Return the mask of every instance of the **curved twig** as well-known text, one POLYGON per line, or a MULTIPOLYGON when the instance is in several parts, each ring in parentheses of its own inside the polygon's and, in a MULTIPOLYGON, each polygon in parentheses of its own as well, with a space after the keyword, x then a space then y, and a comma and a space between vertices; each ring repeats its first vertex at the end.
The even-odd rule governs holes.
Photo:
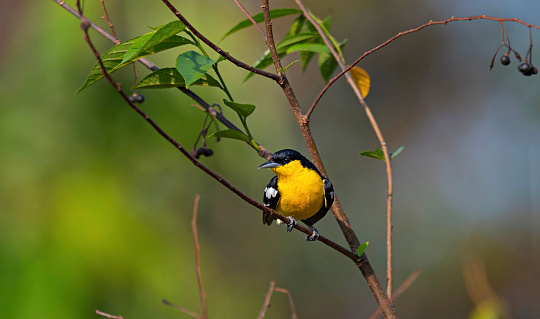
POLYGON ((238 66, 249 71, 272 79, 276 81, 280 80, 280 76, 251 66, 233 57, 208 39, 192 26, 178 10, 167 0, 161 0, 173 13, 193 34, 203 42, 210 47, 216 52, 221 55, 229 61, 238 66))

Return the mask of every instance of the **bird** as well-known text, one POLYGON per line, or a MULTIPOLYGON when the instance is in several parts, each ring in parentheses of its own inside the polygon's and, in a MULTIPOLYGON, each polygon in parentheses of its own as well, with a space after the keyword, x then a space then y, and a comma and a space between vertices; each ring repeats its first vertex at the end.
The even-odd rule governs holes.
MULTIPOLYGON (((327 212, 332 205, 334 200, 334 191, 333 186, 329 179, 321 175, 315 165, 297 151, 290 149, 283 149, 273 154, 268 161, 259 166, 259 169, 270 168, 276 175, 270 181, 264 190, 263 202, 265 206, 275 210, 290 219, 290 223, 287 224, 287 232, 291 232, 294 227, 297 219, 306 224, 312 233, 306 237, 306 241, 316 241, 319 236, 319 232, 313 225, 325 216, 327 212)), ((275 218, 271 214, 263 212, 263 224, 271 225, 275 218)))

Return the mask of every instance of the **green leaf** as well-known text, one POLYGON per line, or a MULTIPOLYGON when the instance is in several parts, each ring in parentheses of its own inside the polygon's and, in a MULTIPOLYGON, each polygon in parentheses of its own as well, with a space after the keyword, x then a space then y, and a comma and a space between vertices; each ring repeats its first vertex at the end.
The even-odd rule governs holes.
POLYGON ((366 242, 362 244, 357 248, 357 255, 361 257, 364 252, 368 246, 369 244, 369 242, 366 242))
MULTIPOLYGON (((287 48, 292 45, 318 38, 318 34, 314 33, 310 33, 308 34, 303 34, 293 35, 284 39, 276 45, 276 49, 279 57, 281 58, 286 55, 287 48)), ((264 69, 268 66, 274 64, 269 50, 266 50, 261 57, 257 60, 253 66, 260 69, 264 69)), ((243 81, 245 82, 255 74, 250 72, 243 81)))
MULTIPOLYGON (((331 53, 328 53, 322 52, 320 53, 319 54, 319 67, 321 75, 322 76, 325 83, 328 83, 332 74, 339 64, 337 62, 331 53)), ((346 40, 344 40, 340 45, 341 49, 345 46, 346 42, 346 40)))
MULTIPOLYGON (((385 159, 384 153, 380 147, 373 151, 365 151, 360 153, 360 155, 377 159, 384 161, 385 159)), ((392 159, 404 150, 404 146, 400 146, 394 153, 390 153, 390 159, 392 159)))
POLYGON ((288 54, 300 51, 318 52, 320 53, 321 52, 330 53, 330 52, 329 48, 325 45, 320 43, 302 43, 300 44, 291 45, 291 46, 287 48, 286 53, 288 54))
MULTIPOLYGON (((176 68, 165 68, 153 72, 149 74, 130 89, 155 89, 164 88, 185 87, 185 80, 181 75, 176 68)), ((201 78, 196 81, 191 84, 193 85, 210 86, 222 88, 221 87, 220 83, 208 74, 204 74, 201 78)))
POLYGON ((384 154, 381 148, 378 148, 374 151, 365 151, 360 153, 360 155, 367 157, 373 158, 381 160, 385 160, 384 154))
POLYGON ((283 69, 280 69, 281 74, 285 74, 285 73, 287 70, 289 68, 294 64, 300 61, 298 60, 296 60, 292 62, 283 69))
POLYGON ((224 103, 231 108, 240 115, 246 118, 251 114, 252 114, 255 109, 255 105, 249 104, 245 104, 237 103, 232 101, 224 100, 224 103))
MULTIPOLYGON (((128 40, 117 45, 112 48, 101 57, 106 70, 109 74, 135 61, 131 60, 125 63, 121 63, 123 59, 124 55, 134 42, 136 41, 145 35, 128 40)), ((163 42, 149 49, 137 57, 137 59, 175 47, 192 43, 190 40, 175 35, 163 42)), ((85 82, 77 92, 78 93, 103 78, 104 76, 101 72, 100 64, 97 62, 91 70, 89 75, 85 82)))
POLYGON ((193 51, 189 51, 181 54, 177 57, 176 66, 177 69, 184 79, 187 87, 192 84, 199 79, 216 63, 222 60, 221 57, 215 60, 213 60, 197 52, 193 51))
POLYGON ((251 142, 248 136, 241 132, 233 129, 229 129, 225 130, 222 130, 212 134, 207 137, 218 137, 229 138, 243 141, 247 143, 251 143, 251 142))
POLYGON ((397 155, 403 151, 404 147, 405 146, 402 146, 400 147, 394 152, 390 154, 390 158, 392 159, 397 156, 397 155))
POLYGON ((121 63, 123 64, 129 61, 132 61, 142 54, 147 51, 171 37, 182 31, 186 28, 184 24, 180 20, 175 20, 159 28, 154 31, 144 35, 139 38, 135 41, 133 43, 124 55, 123 59, 121 63))
MULTIPOLYGON (((289 15, 301 13, 302 12, 300 9, 290 8, 282 8, 278 9, 270 10, 270 18, 273 19, 289 15)), ((253 26, 253 24, 250 19, 245 19, 236 25, 228 31, 224 35, 221 40, 222 40, 231 34, 240 30, 248 27, 253 26)), ((258 13, 252 17, 255 22, 259 23, 264 21, 264 17, 263 13, 258 13)))

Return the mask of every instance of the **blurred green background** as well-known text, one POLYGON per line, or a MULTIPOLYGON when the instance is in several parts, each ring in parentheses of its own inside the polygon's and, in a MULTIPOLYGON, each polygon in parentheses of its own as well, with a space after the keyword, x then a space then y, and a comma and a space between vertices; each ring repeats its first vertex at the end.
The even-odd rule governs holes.
MULTIPOLYGON (((83 39, 77 20, 52 1, 3 1, 0 16, 0 243, 0 310, 4 318, 96 318, 95 309, 130 318, 188 318, 185 314, 161 303, 163 298, 199 312, 190 221, 194 195, 200 194, 199 226, 203 277, 211 318, 256 318, 271 280, 291 291, 300 318, 367 318, 377 306, 360 272, 346 259, 321 244, 307 244, 299 232, 285 233, 284 227, 262 227, 260 213, 206 176, 149 127, 104 81, 75 96, 95 61, 83 39)), ((418 279, 395 303, 401 318, 490 318, 506 315, 515 318, 537 318, 540 314, 540 104, 538 76, 525 77, 518 73, 516 59, 506 68, 498 63, 488 72, 489 63, 502 38, 498 22, 477 20, 432 27, 398 40, 365 59, 360 65, 371 74, 372 86, 368 100, 392 151, 403 145, 406 149, 394 162, 395 187, 394 214, 394 278, 396 288, 415 268, 423 271, 418 279)), ((359 156, 359 152, 379 146, 364 113, 342 79, 328 91, 312 117, 311 126, 328 173, 361 241, 370 241, 367 252, 381 282, 385 282, 385 214, 386 180, 383 162, 359 156)), ((433 20, 484 14, 498 17, 517 18, 540 26, 538 1, 438 1, 388 2, 310 0, 304 3, 318 16, 333 16, 332 33, 339 39, 350 39, 344 53, 348 62, 397 33, 433 20)), ((272 151, 291 147, 308 154, 281 89, 268 79, 255 78, 241 85, 246 72, 223 61, 221 68, 237 102, 257 104, 257 111, 248 119, 255 139, 272 151)), ((240 141, 208 141, 215 155, 202 161, 253 198, 260 199, 272 172, 256 170, 263 160, 240 141)), ((144 111, 183 145, 191 150, 205 115, 190 105, 195 103, 174 90, 145 91, 144 111)), ((161 1, 106 1, 119 38, 126 40, 175 19, 161 1)), ((215 42, 244 16, 233 1, 172 1, 194 25, 215 42)), ((219 45, 236 57, 252 64, 266 47, 253 27, 228 38, 219 45)), ((324 85, 314 63, 303 76, 297 64, 287 72, 305 111, 324 85)), ((505 23, 513 46, 524 58, 529 42, 528 29, 521 25, 505 23)), ((290 315, 286 295, 276 293, 265 318, 284 318, 290 315)), ((321 233, 346 246, 335 220, 330 216, 317 224, 321 233)), ((86 1, 86 15, 105 28, 99 1, 86 1)), ((172 66, 181 49, 149 57, 160 67, 172 66)), ((210 103, 219 103, 225 96, 213 88, 193 88, 210 103)), ((127 90, 133 81, 130 69, 114 74, 127 90)), ((91 31, 92 40, 104 54, 112 45, 91 31)), ((292 17, 274 21, 277 36, 283 35, 292 17)), ((251 14, 260 11, 259 1, 242 1, 251 14)), ((271 1, 272 8, 294 7, 294 1, 271 1)), ((539 31, 533 30, 533 41, 539 42, 539 31)), ((296 58, 285 58, 285 66, 296 58)), ((138 65, 141 75, 148 72, 138 65)))

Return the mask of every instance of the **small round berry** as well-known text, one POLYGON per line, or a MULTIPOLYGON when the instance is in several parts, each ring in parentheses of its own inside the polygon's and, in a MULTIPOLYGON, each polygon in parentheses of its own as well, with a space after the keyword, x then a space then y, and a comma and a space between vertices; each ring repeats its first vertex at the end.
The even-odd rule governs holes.
POLYGON ((501 64, 506 66, 510 64, 510 59, 508 55, 503 55, 500 59, 501 64))
POLYGON ((204 148, 204 152, 203 155, 207 157, 209 157, 213 155, 214 153, 212 149, 210 149, 206 148, 205 150, 204 148))
POLYGON ((522 74, 526 76, 530 76, 532 73, 533 69, 530 64, 526 63, 521 63, 518 67, 518 71, 522 73, 522 74))
POLYGON ((131 95, 128 97, 128 100, 133 103, 135 103, 135 96, 131 95))
POLYGON ((145 97, 143 95, 139 94, 137 96, 136 94, 135 101, 138 103, 143 103, 145 101, 145 97))

